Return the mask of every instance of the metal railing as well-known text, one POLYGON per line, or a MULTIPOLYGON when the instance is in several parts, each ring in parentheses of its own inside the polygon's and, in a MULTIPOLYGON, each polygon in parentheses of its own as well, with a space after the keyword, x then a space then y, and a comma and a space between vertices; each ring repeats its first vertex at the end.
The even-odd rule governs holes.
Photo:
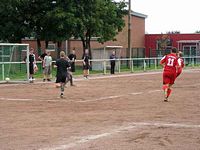
MULTIPOLYGON (((155 57, 153 58, 126 58, 116 59, 115 71, 119 73, 123 72, 127 72, 144 71, 161 69, 162 68, 159 63, 161 59, 161 57, 155 57)), ((13 78, 17 78, 18 74, 22 74, 26 75, 26 71, 27 67, 26 63, 22 62, 0 62, 0 80, 4 80, 5 78, 6 77, 13 76, 13 78), (7 72, 10 65, 11 65, 11 72, 7 72)), ((91 61, 92 67, 91 73, 108 74, 110 70, 110 59, 93 59, 89 61, 91 61)), ((186 67, 188 66, 191 67, 200 66, 200 56, 195 56, 197 57, 183 57, 186 67)), ((82 65, 82 60, 76 60, 76 71, 78 71, 81 75, 82 65)), ((41 61, 37 61, 37 64, 39 69, 38 74, 39 72, 42 76, 42 71, 41 61)), ((52 62, 55 63, 55 61, 52 62)))

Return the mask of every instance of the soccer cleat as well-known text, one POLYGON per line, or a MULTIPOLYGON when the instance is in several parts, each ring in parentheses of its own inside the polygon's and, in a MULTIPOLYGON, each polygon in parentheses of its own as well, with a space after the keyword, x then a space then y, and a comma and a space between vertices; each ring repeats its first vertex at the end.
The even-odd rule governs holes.
POLYGON ((43 79, 43 81, 44 83, 46 79, 43 79))
POLYGON ((168 102, 168 97, 165 97, 164 102, 168 102))
POLYGON ((60 98, 64 98, 63 92, 62 94, 61 92, 60 98))
POLYGON ((32 83, 33 83, 34 79, 33 81, 33 78, 29 78, 29 82, 32 83))
POLYGON ((52 81, 49 79, 47 79, 47 81, 52 81))

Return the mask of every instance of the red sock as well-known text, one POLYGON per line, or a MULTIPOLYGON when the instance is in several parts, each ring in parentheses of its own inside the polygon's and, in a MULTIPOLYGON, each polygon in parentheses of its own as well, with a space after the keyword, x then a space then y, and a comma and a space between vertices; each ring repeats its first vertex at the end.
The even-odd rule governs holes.
POLYGON ((169 95, 170 95, 172 90, 170 89, 168 89, 167 92, 167 97, 169 97, 169 95))

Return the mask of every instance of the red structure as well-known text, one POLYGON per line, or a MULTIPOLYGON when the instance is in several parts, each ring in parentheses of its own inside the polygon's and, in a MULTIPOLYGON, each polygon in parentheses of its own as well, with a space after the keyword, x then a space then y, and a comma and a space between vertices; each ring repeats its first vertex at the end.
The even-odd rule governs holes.
POLYGON ((200 34, 196 33, 198 34, 146 34, 145 37, 145 43, 146 53, 146 57, 155 57, 159 56, 159 53, 157 52, 161 52, 169 47, 175 47, 177 48, 185 53, 185 55, 192 56, 200 56, 200 34))

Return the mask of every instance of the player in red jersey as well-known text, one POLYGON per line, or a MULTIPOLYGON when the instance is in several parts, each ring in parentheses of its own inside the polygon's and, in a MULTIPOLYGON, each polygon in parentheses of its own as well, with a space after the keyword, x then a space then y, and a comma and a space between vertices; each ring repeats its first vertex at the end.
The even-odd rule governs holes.
POLYGON ((176 78, 176 74, 178 63, 178 59, 176 54, 177 50, 176 48, 172 48, 170 54, 166 55, 161 59, 160 64, 164 67, 163 76, 163 88, 165 97, 164 101, 167 102, 168 100, 169 95, 170 95, 172 90, 171 89, 172 85, 173 85, 176 78))
POLYGON ((184 61, 182 57, 183 55, 181 51, 179 51, 177 55, 178 57, 178 63, 180 67, 177 68, 177 70, 176 79, 182 72, 183 67, 184 69, 184 61))

